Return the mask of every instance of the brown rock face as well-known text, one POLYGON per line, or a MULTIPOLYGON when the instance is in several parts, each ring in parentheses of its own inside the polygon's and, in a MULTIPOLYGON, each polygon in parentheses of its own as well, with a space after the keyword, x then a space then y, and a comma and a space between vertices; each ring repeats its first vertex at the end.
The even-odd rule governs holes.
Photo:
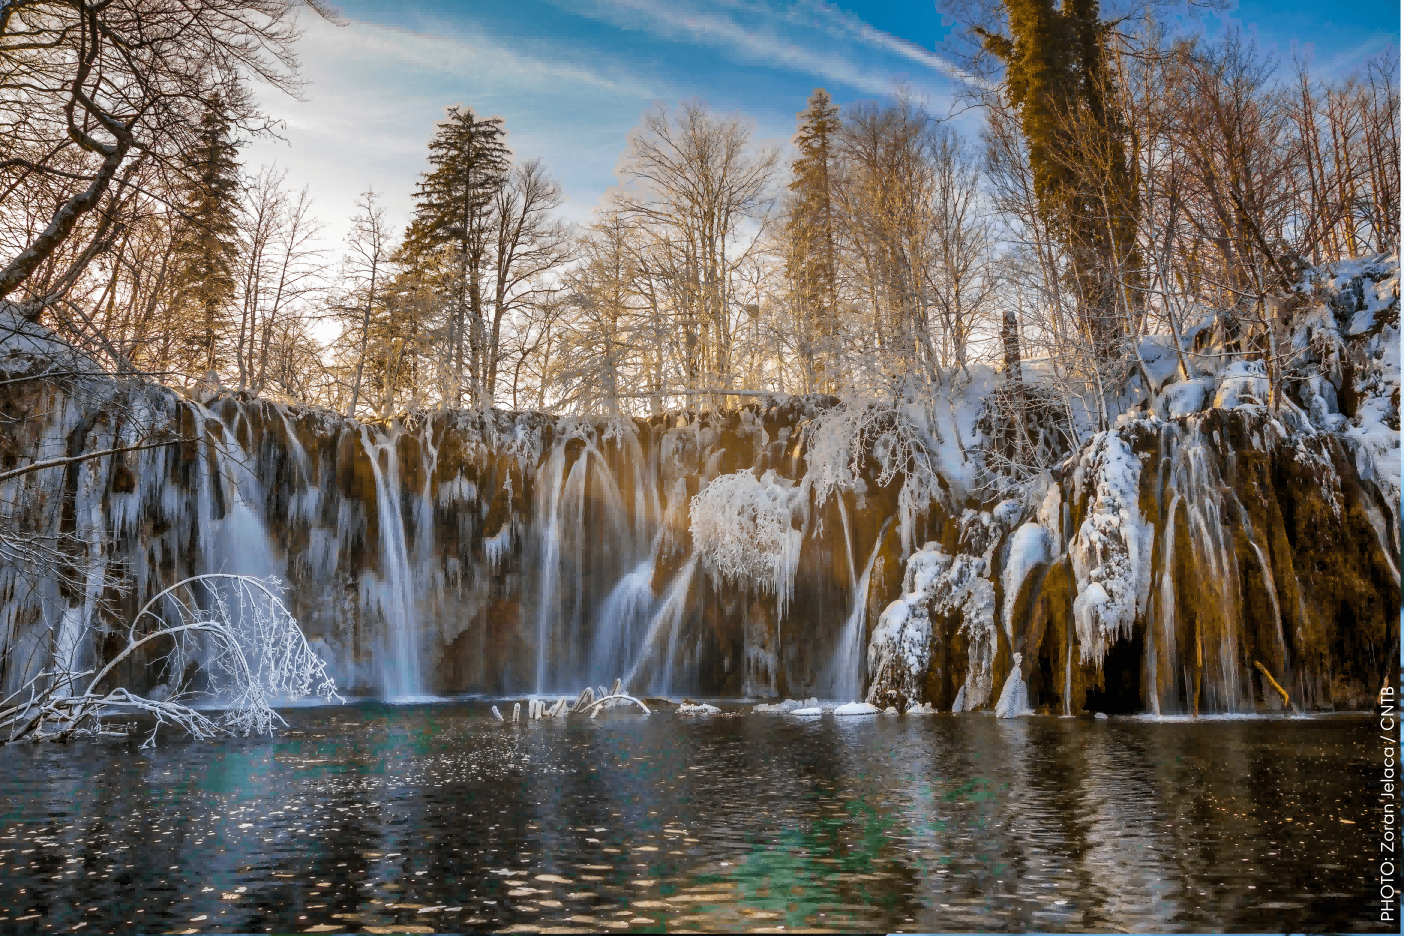
MULTIPOLYGON (((930 501, 908 518, 917 557, 903 556, 899 473, 884 485, 876 458, 863 459, 855 482, 820 500, 806 482, 806 429, 830 401, 769 402, 727 415, 631 421, 560 419, 533 414, 434 413, 391 424, 360 424, 323 411, 227 396, 203 407, 160 389, 110 383, 82 389, 29 380, 0 389, 0 469, 63 452, 96 451, 159 427, 190 441, 35 473, 2 486, 11 528, 67 539, 78 573, 0 571, 0 620, 7 692, 43 665, 52 627, 66 608, 87 607, 96 631, 85 653, 101 660, 114 634, 143 601, 180 578, 208 570, 273 572, 288 581, 290 606, 349 690, 383 691, 396 655, 413 654, 423 692, 573 691, 626 676, 637 694, 833 697, 856 664, 855 696, 888 703, 991 708, 1018 653, 1031 706, 1046 713, 1271 711, 1282 704, 1258 664, 1305 710, 1365 706, 1399 653, 1398 514, 1335 433, 1289 433, 1260 407, 1130 422, 1115 431, 1139 464, 1138 486, 1124 507, 1146 552, 1121 578, 1133 610, 1128 628, 1087 659, 1090 617, 1076 610, 1100 571, 1078 572, 1068 551, 1102 498, 1095 476, 1069 468, 1024 498, 993 503, 930 501), (795 485, 791 521, 801 543, 787 602, 769 586, 714 574, 692 542, 692 499, 720 474, 772 470, 795 485), (916 673, 869 655, 896 601, 923 624, 916 673), (1044 528, 1049 551, 1030 559, 1016 551, 1017 531, 1033 522, 1044 528), (842 643, 856 633, 856 657, 842 643)), ((1120 563, 1133 537, 1088 552, 1120 563)), ((157 672, 135 662, 126 677, 135 688, 157 672)))

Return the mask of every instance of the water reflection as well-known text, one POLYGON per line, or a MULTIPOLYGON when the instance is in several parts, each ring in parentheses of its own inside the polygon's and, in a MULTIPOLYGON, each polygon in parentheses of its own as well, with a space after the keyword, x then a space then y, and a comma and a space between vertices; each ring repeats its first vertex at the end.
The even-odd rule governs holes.
POLYGON ((1371 724, 1353 719, 1179 723, 966 717, 811 719, 765 716, 686 720, 663 714, 501 727, 487 719, 485 702, 427 707, 360 706, 289 712, 291 730, 273 740, 198 744, 168 738, 154 752, 112 742, 8 748, 0 798, 0 929, 183 931, 435 931, 463 929, 839 930, 1377 928, 1370 900, 1371 724))

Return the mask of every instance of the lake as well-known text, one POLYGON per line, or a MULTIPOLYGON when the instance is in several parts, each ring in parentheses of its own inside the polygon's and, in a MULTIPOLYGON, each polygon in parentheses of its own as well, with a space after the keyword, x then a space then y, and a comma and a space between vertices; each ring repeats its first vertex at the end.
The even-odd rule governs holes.
POLYGON ((804 718, 775 714, 688 718, 667 711, 501 725, 490 717, 486 699, 398 707, 371 701, 285 711, 289 726, 273 738, 197 743, 164 731, 153 750, 122 740, 4 747, 0 795, 0 930, 317 931, 539 930, 572 931, 1007 930, 1398 930, 1376 922, 1379 747, 1375 722, 1365 717, 1177 721, 939 716, 804 718))

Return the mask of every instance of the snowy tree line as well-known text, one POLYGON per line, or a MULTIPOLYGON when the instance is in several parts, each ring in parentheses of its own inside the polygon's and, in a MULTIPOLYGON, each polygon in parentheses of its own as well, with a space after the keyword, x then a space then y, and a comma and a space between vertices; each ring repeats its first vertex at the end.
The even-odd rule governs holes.
POLYGON ((395 230, 371 190, 361 198, 342 257, 320 253, 308 192, 291 192, 278 168, 240 165, 240 144, 270 128, 246 90, 251 76, 297 94, 292 0, 10 0, 0 15, 0 294, 117 372, 147 374, 191 389, 212 384, 386 419, 409 408, 487 406, 632 415, 731 403, 759 393, 819 393, 891 400, 942 397, 987 364, 1003 376, 995 408, 1106 426, 1117 386, 1152 387, 1136 340, 1152 332, 1182 338, 1207 308, 1218 311, 1275 376, 1283 361, 1275 317, 1305 269, 1337 257, 1399 249, 1399 80, 1397 52, 1367 62, 1350 78, 1327 85, 1266 55, 1236 35, 1193 43, 1168 34, 1153 15, 1102 21, 1097 5, 1008 0, 977 15, 963 63, 971 76, 962 104, 985 115, 979 138, 965 136, 899 88, 888 101, 838 105, 818 89, 800 114, 792 153, 757 145, 744 117, 717 115, 697 101, 648 111, 625 147, 620 184, 582 230, 560 220, 563 192, 544 165, 509 152, 502 122, 456 106, 434 132, 409 226, 395 230))

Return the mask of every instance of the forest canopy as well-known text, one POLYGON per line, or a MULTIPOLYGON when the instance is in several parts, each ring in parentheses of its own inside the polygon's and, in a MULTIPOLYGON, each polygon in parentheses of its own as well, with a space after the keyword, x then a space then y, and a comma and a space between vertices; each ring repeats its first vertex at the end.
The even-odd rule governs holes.
POLYGON ((1137 349, 1146 335, 1169 335, 1182 358, 1184 333, 1211 311, 1262 356, 1270 381, 1283 360, 1275 312, 1309 268, 1343 257, 1399 251, 1399 59, 1393 50, 1328 84, 1232 32, 1208 41, 1171 34, 1152 12, 1110 20, 1088 0, 1002 0, 965 32, 977 74, 960 105, 984 115, 976 137, 904 93, 839 106, 822 87, 800 102, 790 149, 760 145, 744 115, 719 115, 697 100, 649 110, 623 147, 619 185, 583 227, 562 220, 563 191, 544 163, 511 152, 503 120, 452 105, 430 139, 409 225, 395 230, 372 189, 363 193, 340 257, 319 250, 309 193, 291 191, 277 167, 245 165, 240 153, 251 136, 277 129, 254 105, 251 80, 297 95, 297 6, 290 0, 10 0, 0 17, 0 296, 26 319, 43 322, 113 373, 146 375, 195 394, 223 388, 383 419, 420 407, 489 407, 622 415, 733 405, 758 394, 818 394, 887 400, 940 398, 970 381, 977 366, 1000 375, 1003 406, 1076 408, 1094 427, 1108 424, 1107 388, 1138 381, 1148 394, 1158 389, 1137 349))

